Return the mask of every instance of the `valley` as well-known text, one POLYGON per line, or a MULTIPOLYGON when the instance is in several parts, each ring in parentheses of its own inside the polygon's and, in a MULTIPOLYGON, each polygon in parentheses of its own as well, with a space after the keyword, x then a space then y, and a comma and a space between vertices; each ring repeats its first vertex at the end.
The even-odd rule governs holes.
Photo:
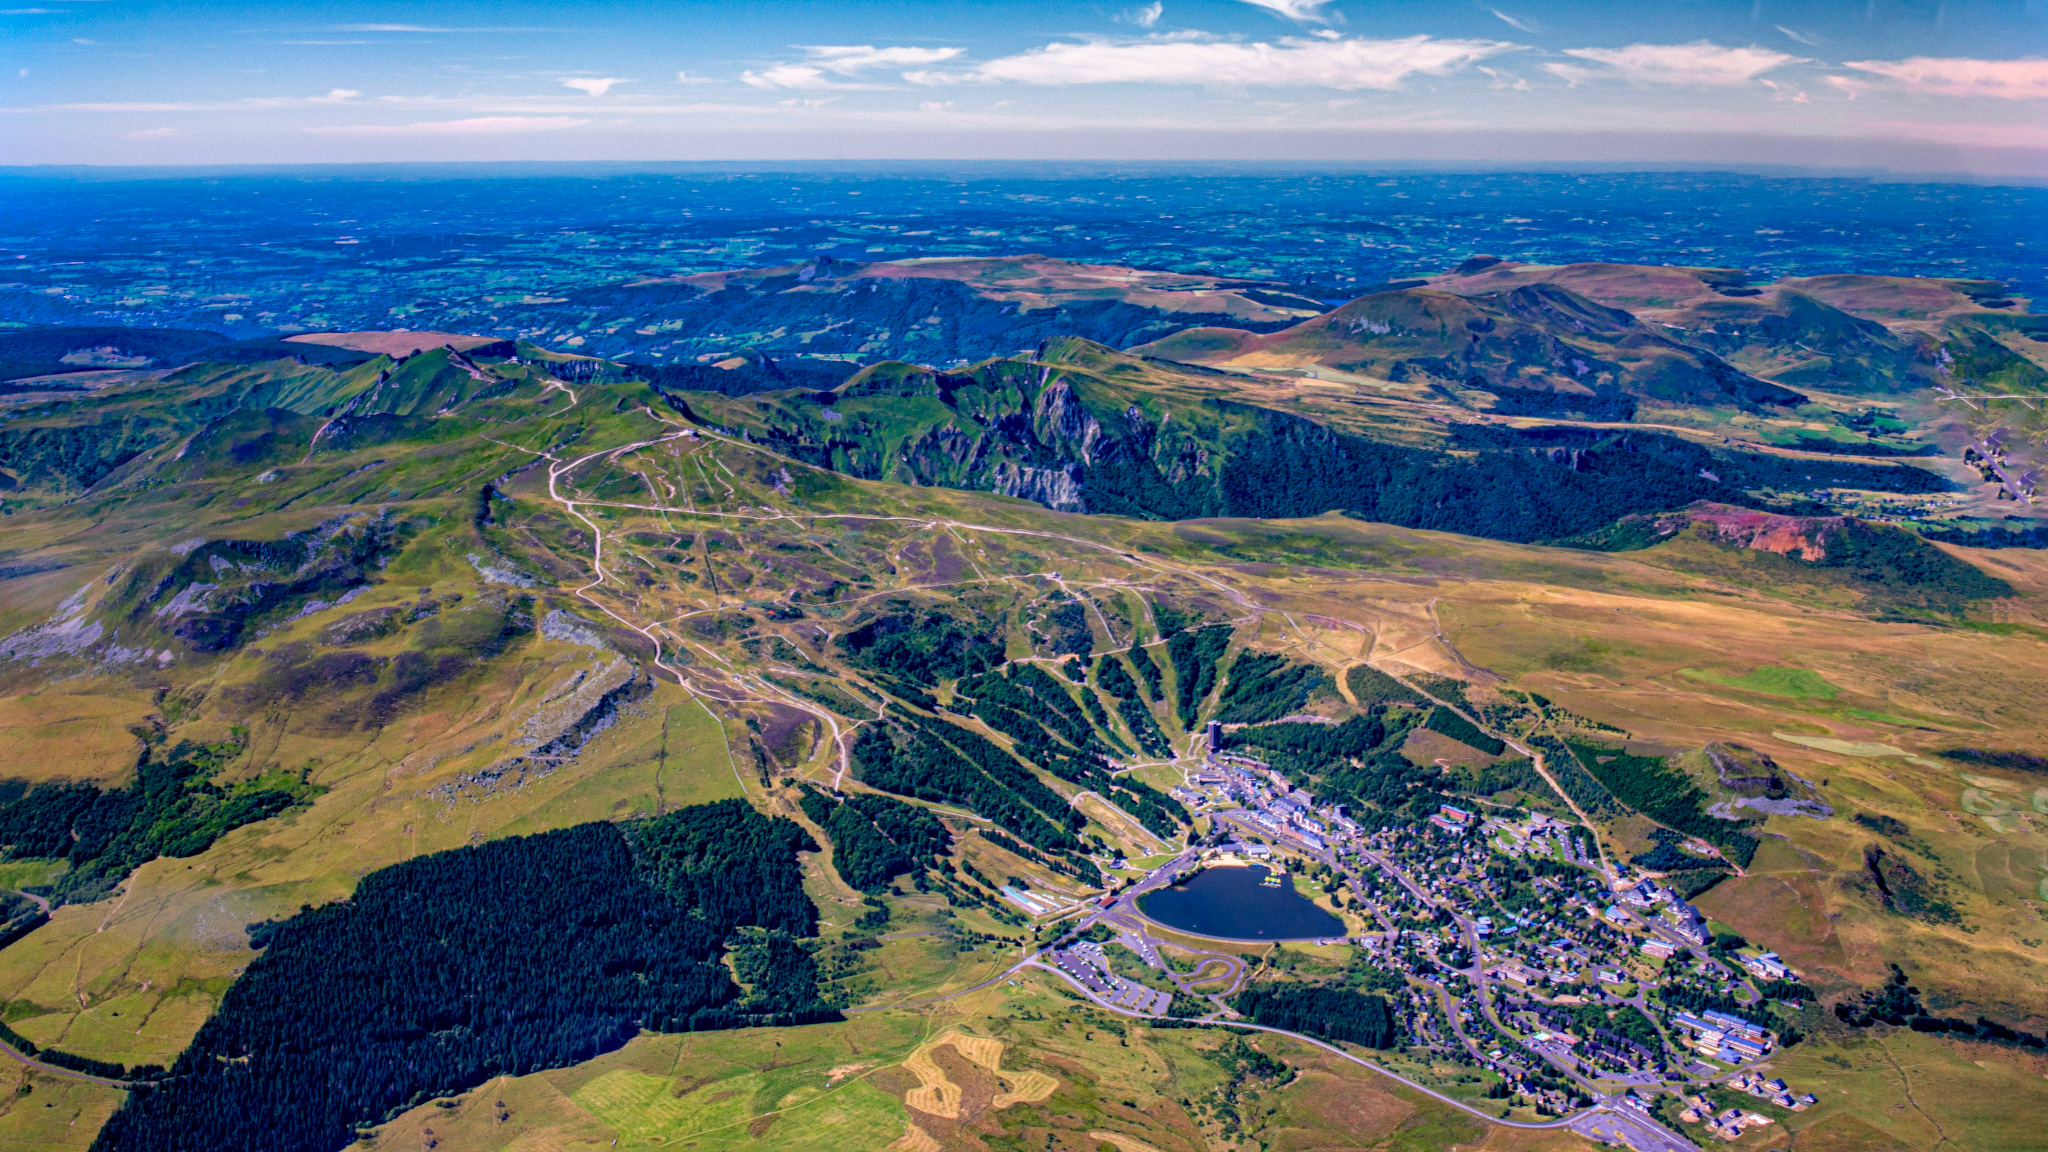
MULTIPOLYGON (((2032 508, 2025 431, 2015 417, 1990 480, 1964 454, 2006 410, 1948 406, 1935 387, 1961 363, 2017 396, 2038 385, 2028 314, 1967 282, 1737 283, 1695 269, 1472 265, 1325 312, 1235 294, 1152 341, 1052 333, 963 364, 878 360, 836 377, 773 348, 683 376, 527 339, 371 331, 198 347, 2 399, 1 878, 27 901, 0 957, 3 1038, 43 1066, 10 1062, 3 1139, 52 1147, 209 1147, 162 1117, 231 1114, 247 1146, 657 1147, 1096 1148, 1710 1146, 1729 1107, 1737 1146, 2025 1148, 2044 1079, 2042 700, 2048 567, 2003 516, 2032 508), (1147 918, 1137 897, 1199 868, 1257 860, 1342 930, 1284 942, 1194 935, 1147 918), (315 1055, 289 1002, 350 975, 392 996, 376 1013, 325 1013, 315 1055), (460 930, 488 1002, 414 963, 460 930), (330 971, 320 949, 344 921, 389 943, 330 971), (1645 327, 1682 314, 1727 328, 1713 347, 1645 327), (687 388, 716 372, 792 387, 687 388), (709 847, 744 827, 749 850, 728 860, 709 847), (356 1058, 383 1079, 322 1075, 356 1058)), ((1030 292, 1085 291, 1108 272, 1040 263, 1030 292)))

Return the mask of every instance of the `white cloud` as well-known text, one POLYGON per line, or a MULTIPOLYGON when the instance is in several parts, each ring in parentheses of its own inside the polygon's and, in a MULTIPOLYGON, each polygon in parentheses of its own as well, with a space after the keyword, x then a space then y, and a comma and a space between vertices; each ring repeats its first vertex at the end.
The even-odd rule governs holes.
POLYGON ((1802 58, 1758 47, 1728 48, 1704 40, 1686 44, 1668 45, 1634 44, 1617 49, 1595 48, 1567 49, 1564 54, 1605 65, 1632 82, 1694 86, 1722 86, 1748 83, 1764 72, 1798 61, 1802 58))
POLYGON ((1330 19, 1322 12, 1333 0, 1241 0, 1245 3, 1274 12, 1296 22, 1308 22, 1327 23, 1330 19))
POLYGON ((1805 92, 1787 84, 1783 84, 1764 78, 1758 78, 1757 82, 1772 92, 1774 100, 1782 102, 1786 101, 1803 104, 1811 102, 1805 92))
MULTIPOLYGON (((1876 61, 1846 62, 1846 67, 1881 76, 1907 92, 1924 95, 2010 99, 2048 99, 2048 59, 1984 60, 1961 58, 1916 57, 1894 62, 1876 61)), ((1829 80, 1846 89, 1855 81, 1829 80)))
POLYGON ((1119 13, 1113 18, 1120 22, 1132 24, 1148 29, 1156 27, 1163 14, 1163 1, 1155 0, 1155 2, 1139 8, 1119 13))
POLYGON ((870 45, 816 45, 801 47, 810 59, 802 63, 782 63, 756 71, 743 71, 741 78, 744 83, 759 89, 872 89, 878 85, 835 80, 833 76, 852 78, 875 69, 899 69, 944 62, 961 55, 962 48, 878 47, 870 45))
POLYGON ((345 104, 362 97, 360 90, 334 89, 325 95, 305 97, 246 97, 238 100, 215 102, 89 102, 57 104, 42 106, 53 110, 103 112, 237 112, 299 108, 311 105, 332 105, 345 104))
POLYGON ((1493 8, 1488 10, 1493 16, 1520 31, 1527 33, 1537 33, 1542 30, 1534 21, 1514 16, 1497 8, 1493 8))
POLYGON ((1782 25, 1775 25, 1775 30, 1789 39, 1808 47, 1820 47, 1821 45, 1818 39, 1809 34, 1800 32, 1782 25))
POLYGON ((1856 100, 1874 86, 1868 81, 1830 74, 1823 78, 1827 83, 1845 93, 1848 99, 1856 100))
POLYGON ((591 122, 586 119, 563 116, 488 116, 460 120, 425 122, 402 125, 319 126, 306 128, 306 132, 317 135, 340 136, 500 135, 558 130, 582 126, 591 122))
POLYGON ((1307 87, 1391 90, 1413 75, 1444 75, 1480 60, 1520 48, 1512 43, 1470 40, 1441 40, 1417 36, 1396 40, 1283 38, 1276 43, 1248 43, 1175 37, 1131 42, 1094 41, 1056 44, 992 61, 963 73, 908 72, 905 79, 928 84, 971 82, 1015 83, 1045 86, 1114 83, 1144 83, 1239 87, 1307 87))
POLYGON ((161 127, 152 129, 133 131, 125 134, 128 139, 139 140, 158 139, 178 136, 180 134, 177 129, 169 127, 161 127))
POLYGON ((919 110, 927 112, 941 112, 948 111, 955 107, 955 101, 925 101, 918 104, 919 110))
POLYGON ((964 50, 956 47, 926 48, 903 46, 878 48, 871 45, 849 46, 802 46, 812 63, 839 74, 849 76, 875 68, 908 68, 938 63, 958 57, 964 50))
POLYGON ((593 97, 603 97, 613 86, 631 81, 620 78, 609 77, 605 78, 563 78, 560 82, 563 86, 579 91, 593 97))
POLYGON ((383 24, 339 24, 326 26, 332 31, 367 33, 445 34, 543 32, 549 29, 525 27, 456 27, 387 23, 383 24))
POLYGON ((823 69, 811 65, 784 64, 764 69, 760 72, 744 71, 741 78, 746 85, 762 89, 824 89, 844 86, 829 79, 823 69))
POLYGON ((1564 80, 1568 87, 1575 88, 1594 79, 1594 72, 1581 66, 1556 62, 1547 62, 1542 65, 1544 70, 1564 80))
POLYGON ((1489 77, 1491 89, 1500 90, 1530 91, 1531 87, 1527 80, 1507 72, 1486 67, 1482 65, 1476 65, 1475 70, 1489 77))

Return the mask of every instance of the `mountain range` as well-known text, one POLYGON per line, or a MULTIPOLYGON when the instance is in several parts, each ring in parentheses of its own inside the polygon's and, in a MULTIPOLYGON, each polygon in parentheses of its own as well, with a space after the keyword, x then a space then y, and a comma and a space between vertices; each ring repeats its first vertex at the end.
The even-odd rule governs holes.
MULTIPOLYGON (((612 317, 575 345, 536 301, 510 330, 293 332, 234 342, 204 331, 33 327, 0 334, 11 375, 0 399, 0 1036, 24 1071, 0 1113, 0 1139, 94 1149, 667 1146, 822 1149, 1470 1146, 1501 1138, 1588 1149, 1597 1129, 1550 1122, 1463 1042, 1434 992, 1355 943, 1388 929, 1312 854, 1291 856, 1287 889, 1343 925, 1342 937, 1275 944, 1068 934, 1108 896, 1247 824, 1192 790, 1229 763, 1406 853, 1479 811, 1467 848, 1489 862, 1454 878, 1499 926, 1554 913, 1604 948, 1612 914, 1538 882, 1655 878, 1713 917, 1708 956, 1741 965, 1766 948, 1800 973, 1711 1004, 1760 1016, 1782 1040, 1771 1069, 1817 1097, 1761 1136, 1855 1148, 2024 1147, 2042 1096, 2039 902, 2048 568, 2006 517, 2031 512, 2030 446, 1978 392, 2048 396, 2040 322, 1993 282, 1842 275, 1754 284, 1734 270, 1471 261, 1338 304, 1267 282, 1022 258, 803 265, 621 283, 574 302, 612 317), (1101 945, 1107 970, 1161 998, 1152 1017, 1109 1010, 1052 971, 1101 945), (1509 854, 1505 845, 1549 824, 1572 829, 1564 856, 1509 854), (1894 1086, 1937 1074, 1954 1089, 1879 1108, 1894 1086), (1328 1042, 1188 1023, 1221 1012, 1328 1042)), ((1627 951, 1625 980, 1562 978, 1576 951, 1556 945, 1559 982, 1534 1011, 1589 1042, 1720 995, 1627 951)), ((1406 934, 1439 933, 1433 910, 1388 889, 1406 934)))

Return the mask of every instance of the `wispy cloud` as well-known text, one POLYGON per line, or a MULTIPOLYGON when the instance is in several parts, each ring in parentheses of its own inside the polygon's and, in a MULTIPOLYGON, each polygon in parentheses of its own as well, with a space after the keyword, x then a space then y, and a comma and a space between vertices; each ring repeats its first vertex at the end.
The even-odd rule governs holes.
POLYGON ((1531 87, 1527 80, 1511 73, 1475 64, 1475 70, 1490 78, 1490 87, 1497 90, 1529 91, 1531 87))
POLYGON ((1240 0, 1245 3, 1270 11, 1297 22, 1329 23, 1331 18, 1323 12, 1333 0, 1240 0))
POLYGON ((1787 27, 1783 25, 1774 25, 1776 31, 1793 41, 1808 47, 1816 48, 1821 47, 1821 42, 1814 36, 1787 27))
POLYGON ((411 34, 471 34, 494 33, 524 33, 549 31, 545 28, 492 26, 476 27, 462 27, 388 23, 367 23, 363 24, 338 24, 326 26, 331 30, 341 32, 411 34))
POLYGON ((1593 71, 1582 66, 1553 61, 1542 64, 1544 70, 1565 81, 1568 87, 1575 88, 1594 79, 1593 71))
POLYGON ((1487 9, 1496 18, 1520 31, 1533 34, 1538 33, 1542 30, 1540 25, 1529 19, 1515 16, 1497 8, 1487 9))
POLYGON ((926 48, 909 46, 877 47, 870 45, 849 46, 841 45, 801 46, 812 63, 839 74, 849 76, 874 69, 917 67, 952 60, 964 51, 957 47, 926 48))
POLYGON ((1849 100, 1857 100, 1873 86, 1872 82, 1831 74, 1821 78, 1828 84, 1844 93, 1849 100))
POLYGON ((1784 84, 1765 78, 1759 77, 1757 82, 1769 90, 1776 101, 1804 104, 1811 102, 1805 92, 1790 84, 1784 84))
POLYGON ((1604 65, 1622 77, 1636 83, 1693 86, 1724 86, 1748 83, 1763 73, 1802 60, 1798 57, 1758 47, 1726 47, 1703 40, 1685 44, 1669 45, 1634 44, 1619 48, 1583 48, 1566 50, 1564 54, 1604 65))
POLYGON ((579 127, 591 123, 588 119, 563 116, 486 116, 459 120, 420 122, 403 125, 314 126, 304 129, 309 134, 332 136, 427 136, 450 135, 501 135, 551 131, 579 127))
POLYGON ((803 64, 781 64, 757 71, 747 70, 741 74, 742 83, 760 89, 820 89, 873 87, 869 85, 847 84, 832 80, 822 68, 803 64))
POLYGON ((808 58, 806 62, 777 64, 757 71, 742 72, 741 81, 753 87, 763 89, 872 89, 880 86, 870 82, 851 82, 856 78, 876 70, 913 68, 953 60, 964 51, 957 47, 928 48, 909 46, 878 47, 871 45, 800 45, 808 58))
POLYGON ((1473 63, 1521 47, 1510 43, 1474 40, 1442 40, 1417 36, 1397 40, 1284 38, 1275 43, 1252 43, 1179 37, 1138 41, 1061 43, 988 62, 964 73, 909 73, 905 78, 927 84, 974 82, 1061 85, 1128 83, 1196 85, 1215 87, 1312 87, 1344 90, 1395 89, 1412 75, 1445 75, 1473 63))
POLYGON ((1147 29, 1155 28, 1163 15, 1163 2, 1155 0, 1155 2, 1141 7, 1116 14, 1113 19, 1120 22, 1132 24, 1147 29))
POLYGON ((80 102, 39 106, 51 110, 120 113, 230 112, 300 108, 319 105, 343 105, 359 99, 363 95, 361 91, 336 88, 323 95, 300 97, 249 97, 237 100, 210 102, 80 102))
POLYGON ((160 127, 151 129, 132 131, 125 134, 126 138, 133 140, 143 140, 168 138, 180 135, 177 129, 169 127, 160 127))
POLYGON ((565 87, 582 92, 591 97, 601 97, 618 84, 632 82, 625 79, 616 77, 590 78, 571 77, 561 79, 560 83, 565 87))
MULTIPOLYGON (((2048 59, 1985 60, 1962 58, 1914 57, 1899 61, 1874 61, 1846 62, 1846 67, 1885 78, 1896 88, 1918 95, 2004 99, 2048 99, 2048 59)), ((1858 82, 1829 79, 1847 90, 1858 82)))

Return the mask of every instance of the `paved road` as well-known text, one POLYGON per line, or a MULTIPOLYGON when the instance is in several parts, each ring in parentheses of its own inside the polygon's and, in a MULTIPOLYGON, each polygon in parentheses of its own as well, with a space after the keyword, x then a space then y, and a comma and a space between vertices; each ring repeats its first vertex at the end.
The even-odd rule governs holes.
POLYGON ((1625 1144, 1639 1152, 1698 1152, 1697 1146, 1652 1118, 1642 1107, 1618 1097, 1602 1098, 1595 1110, 1575 1118, 1570 1125, 1573 1130, 1594 1139, 1625 1144))
POLYGON ((123 1081, 91 1075, 52 1065, 24 1053, 5 1041, 0 1041, 0 1052, 26 1066, 39 1072, 61 1078, 90 1083, 111 1088, 124 1089, 129 1086, 123 1081))
MULTIPOLYGON (((1226 1026, 1287 1036, 1319 1048, 1468 1113, 1488 1123, 1506 1127, 1542 1130, 1564 1128, 1585 1131, 1581 1126, 1597 1124, 1601 1130, 1633 1135, 1636 1139, 1628 1141, 1641 1152, 1698 1152, 1697 1148, 1676 1134, 1670 1133, 1633 1108, 1603 1100, 1587 1112, 1543 1122, 1507 1121, 1414 1081, 1380 1065, 1318 1038, 1274 1027, 1230 1020, 1226 1026)), ((1067 973, 1034 959, 1019 966, 1038 969, 1060 977, 1104 1010, 1143 1020, 1151 1018, 1105 1001, 1067 973)), ((1203 1023, 1225 1023, 1205 1017, 1203 1023)))

